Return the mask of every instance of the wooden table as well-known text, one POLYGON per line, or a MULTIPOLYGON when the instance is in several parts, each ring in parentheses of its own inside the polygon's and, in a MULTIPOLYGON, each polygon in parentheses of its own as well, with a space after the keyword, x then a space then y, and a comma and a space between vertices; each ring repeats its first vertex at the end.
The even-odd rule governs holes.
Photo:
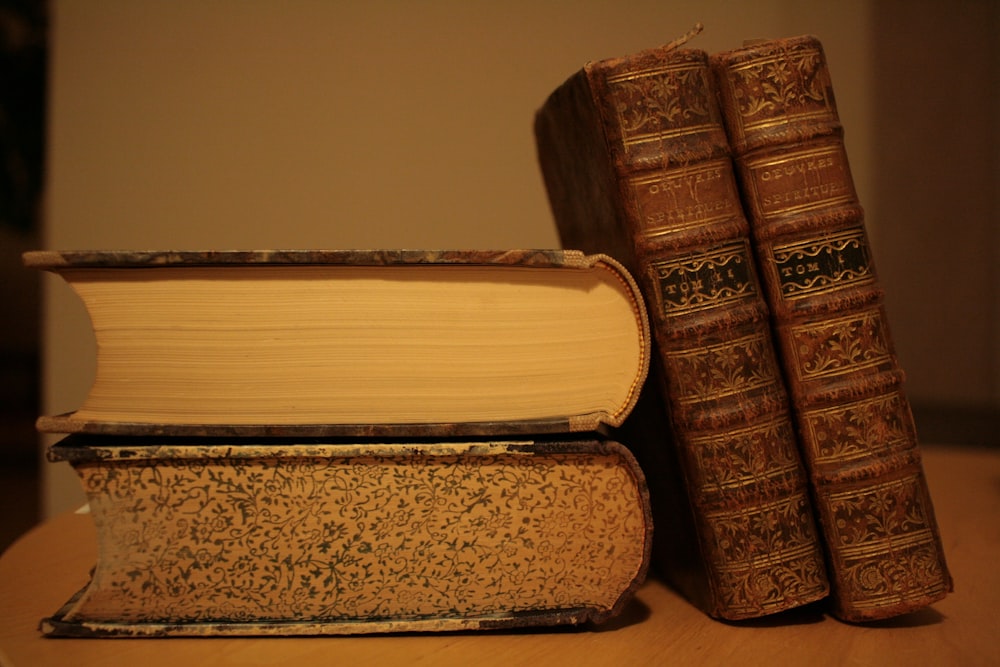
POLYGON ((731 624, 710 620, 655 579, 645 583, 626 612, 606 627, 532 630, 508 632, 346 637, 244 639, 60 639, 42 638, 36 630, 39 619, 53 612, 85 583, 97 549, 89 515, 60 515, 29 532, 0 558, 0 665, 7 667, 122 665, 186 667, 224 665, 392 665, 543 665, 577 666, 592 665, 873 665, 877 666, 1000 665, 1000 451, 924 446, 924 459, 950 566, 956 582, 956 592, 932 608, 907 617, 862 627, 844 624, 824 615, 821 609, 806 609, 751 623, 731 624))

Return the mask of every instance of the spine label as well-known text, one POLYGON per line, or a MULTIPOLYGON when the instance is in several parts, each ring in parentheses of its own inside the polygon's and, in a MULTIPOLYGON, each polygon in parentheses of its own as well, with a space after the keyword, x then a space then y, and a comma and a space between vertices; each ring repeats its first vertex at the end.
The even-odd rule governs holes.
POLYGON ((718 307, 741 300, 759 298, 749 253, 750 249, 744 240, 718 247, 708 252, 692 254, 679 258, 650 263, 649 271, 657 288, 655 293, 659 315, 663 318, 674 317, 699 310, 718 307))
POLYGON ((785 299, 797 299, 875 282, 864 228, 856 228, 834 236, 786 244, 775 244, 770 251, 778 277, 781 296, 785 299))

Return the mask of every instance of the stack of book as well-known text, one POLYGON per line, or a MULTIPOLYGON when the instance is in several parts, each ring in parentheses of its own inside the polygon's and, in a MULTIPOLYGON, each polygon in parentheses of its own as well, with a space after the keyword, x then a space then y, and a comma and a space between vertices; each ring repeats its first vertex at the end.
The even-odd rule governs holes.
POLYGON ((27 264, 59 273, 81 295, 91 315, 98 344, 98 373, 87 401, 75 413, 39 419, 41 430, 71 434, 51 452, 78 469, 98 527, 100 557, 90 585, 45 624, 51 634, 347 633, 492 627, 605 619, 621 610, 653 561, 664 578, 712 617, 742 621, 827 600, 831 613, 849 622, 881 619, 925 608, 952 589, 846 152, 823 49, 813 36, 762 42, 712 56, 684 45, 697 31, 664 47, 587 65, 555 90, 536 114, 534 128, 543 180, 565 251, 478 252, 30 253, 27 264))
POLYGON ((737 50, 711 55, 683 46, 695 31, 662 48, 589 64, 554 91, 535 117, 538 156, 556 222, 565 246, 613 255, 632 271, 647 300, 656 349, 646 408, 636 410, 626 441, 635 451, 649 478, 658 537, 654 557, 665 577, 711 615, 728 619, 752 618, 829 598, 834 615, 851 622, 879 619, 918 610, 943 597, 952 587, 919 457, 916 436, 889 330, 860 208, 851 179, 827 64, 820 42, 812 36, 755 42, 737 50))
POLYGON ((85 402, 72 413, 39 418, 40 430, 68 435, 50 450, 50 459, 70 462, 81 479, 98 533, 98 559, 89 583, 41 626, 53 636, 290 635, 425 631, 603 621, 619 612, 646 575, 651 547, 650 507, 643 474, 629 450, 597 433, 623 422, 636 402, 650 362, 650 333, 640 294, 630 275, 612 258, 565 251, 441 252, 41 252, 26 253, 26 264, 61 275, 81 297, 91 318, 98 351, 96 376, 85 402))

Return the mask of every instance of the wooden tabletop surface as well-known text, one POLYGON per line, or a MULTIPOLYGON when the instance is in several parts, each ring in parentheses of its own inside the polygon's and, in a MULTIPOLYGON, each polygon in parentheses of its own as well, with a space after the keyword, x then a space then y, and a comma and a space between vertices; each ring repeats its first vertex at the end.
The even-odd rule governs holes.
POLYGON ((279 638, 63 639, 43 638, 36 629, 41 618, 52 614, 85 583, 96 556, 95 534, 89 515, 73 513, 57 516, 27 533, 0 557, 0 663, 1 667, 96 666, 120 665, 190 667, 253 665, 429 665, 580 666, 591 665, 871 665, 875 666, 1000 665, 1000 451, 971 448, 924 446, 922 452, 949 563, 957 590, 937 605, 913 615, 866 626, 846 625, 826 615, 821 607, 803 609, 751 623, 731 624, 710 620, 654 578, 646 583, 622 616, 599 628, 546 628, 507 632, 341 637, 279 638))

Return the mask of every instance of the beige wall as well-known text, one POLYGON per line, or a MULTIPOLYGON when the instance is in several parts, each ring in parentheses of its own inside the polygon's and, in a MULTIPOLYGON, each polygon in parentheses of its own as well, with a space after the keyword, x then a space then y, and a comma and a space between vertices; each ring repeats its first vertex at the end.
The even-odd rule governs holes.
MULTIPOLYGON (((350 2, 234 0, 165 2, 132 0, 54 1, 49 174, 45 247, 58 249, 115 248, 545 247, 557 244, 536 164, 531 129, 532 115, 550 90, 586 61, 620 55, 665 42, 702 20, 707 28, 694 44, 709 51, 735 47, 744 39, 814 33, 823 40, 831 65, 861 200, 873 199, 872 2, 804 3, 791 0, 655 2, 509 0, 505 3, 451 2, 350 2)), ((94 348, 83 309, 62 283, 45 279, 44 411, 50 413, 72 410, 85 394, 94 367, 94 348)), ((45 465, 47 514, 83 501, 67 467, 45 465)))

